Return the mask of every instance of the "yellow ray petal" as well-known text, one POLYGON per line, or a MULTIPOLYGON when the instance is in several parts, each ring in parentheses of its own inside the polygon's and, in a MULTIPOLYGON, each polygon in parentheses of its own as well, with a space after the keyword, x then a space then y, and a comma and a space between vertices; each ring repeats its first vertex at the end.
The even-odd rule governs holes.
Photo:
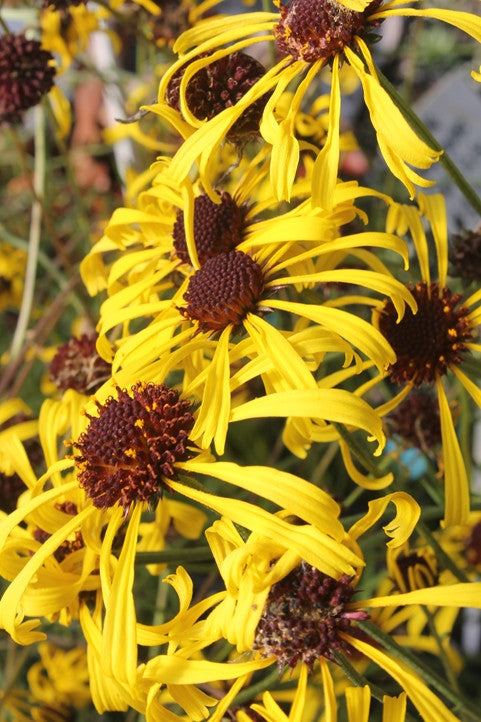
POLYGON ((469 484, 466 469, 454 426, 451 412, 441 379, 437 377, 436 384, 439 405, 444 467, 445 501, 445 516, 442 525, 447 526, 466 523, 468 519, 470 503, 469 496, 469 484))
POLYGON ((347 635, 342 635, 352 646, 377 664, 389 674, 404 689, 425 722, 459 722, 459 720, 427 686, 414 672, 404 664, 392 658, 382 651, 364 642, 347 635))
POLYGON ((229 325, 222 332, 217 344, 214 356, 209 366, 201 404, 190 438, 200 444, 201 448, 208 448, 213 438, 217 454, 221 455, 224 453, 225 441, 230 413, 231 392, 229 383, 230 379, 230 369, 228 352, 231 329, 229 325))
POLYGON ((385 526, 383 528, 386 534, 392 538, 387 544, 388 547, 395 548, 402 546, 412 533, 420 517, 421 509, 415 499, 405 492, 395 492, 381 498, 370 501, 368 505, 368 512, 350 528, 349 535, 356 540, 376 523, 383 514, 389 503, 394 503, 396 507, 396 515, 394 519, 385 526))
POLYGON ((102 655, 107 673, 128 689, 133 687, 137 678, 137 655, 136 618, 133 594, 134 566, 139 524, 142 511, 142 504, 137 504, 134 508, 129 523, 117 566, 113 578, 109 603, 107 606, 104 624, 103 637, 102 655))

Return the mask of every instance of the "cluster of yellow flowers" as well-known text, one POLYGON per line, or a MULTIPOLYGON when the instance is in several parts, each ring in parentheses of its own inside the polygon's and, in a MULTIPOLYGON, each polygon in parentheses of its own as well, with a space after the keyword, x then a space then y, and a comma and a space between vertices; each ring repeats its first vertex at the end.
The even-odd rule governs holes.
MULTIPOLYGON (((162 2, 156 47, 173 44, 173 59, 161 75, 157 100, 141 109, 173 150, 128 182, 124 198, 79 266, 88 294, 101 299, 95 334, 79 334, 57 348, 49 366, 53 387, 35 420, 19 397, 0 404, 0 575, 6 582, 0 602, 0 626, 17 645, 39 644, 40 662, 29 670, 30 699, 11 684, 0 701, 15 719, 61 720, 91 699, 97 712, 134 710, 149 722, 183 720, 296 722, 381 720, 385 722, 479 720, 479 712, 459 678, 467 661, 453 643, 454 625, 462 608, 481 609, 481 521, 469 451, 458 430, 481 404, 477 334, 481 319, 480 233, 466 231, 450 267, 446 202, 421 172, 443 159, 443 150, 413 118, 375 63, 374 44, 389 17, 441 20, 481 44, 481 15, 397 0, 274 0, 271 10, 223 14, 220 0, 162 2), (361 86, 379 150, 391 174, 404 184, 400 200, 342 176, 342 159, 357 148, 354 136, 341 127, 341 102, 347 86, 361 86), (67 630, 84 646, 49 647, 52 631, 67 630), (403 452, 414 448, 422 469, 417 482, 403 452), (321 92, 320 77, 331 85, 329 94, 321 92)), ((46 46, 65 68, 104 16, 123 13, 117 1, 96 12, 83 5, 45 10, 42 23, 46 46), (67 12, 72 14, 70 43, 59 30, 67 12)), ((21 256, 13 267, 0 257, 0 294, 21 296, 21 256)), ((138 114, 116 134, 144 140, 138 114)), ((143 12, 157 14, 157 5, 143 0, 143 12)))

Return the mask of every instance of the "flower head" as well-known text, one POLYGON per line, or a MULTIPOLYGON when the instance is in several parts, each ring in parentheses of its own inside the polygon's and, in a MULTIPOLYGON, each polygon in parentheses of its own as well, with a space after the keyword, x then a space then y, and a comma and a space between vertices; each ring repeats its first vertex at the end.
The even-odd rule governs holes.
POLYGON ((139 383, 129 391, 117 388, 117 398, 110 397, 104 405, 97 402, 99 415, 95 417, 88 415, 90 424, 73 445, 78 453, 75 457, 80 485, 93 500, 94 505, 100 508, 114 506, 117 502, 127 511, 134 502, 143 501, 156 502, 162 495, 165 485, 162 479, 175 477, 174 463, 186 460, 189 456, 189 434, 194 424, 190 402, 180 399, 177 391, 164 385, 139 383))
MULTIPOLYGON (((240 204, 226 191, 222 191, 220 195, 220 202, 215 204, 209 196, 203 193, 196 197, 194 201, 194 235, 198 259, 201 266, 208 259, 221 253, 231 251, 242 241, 248 207, 244 204, 240 204)), ((190 263, 187 246, 184 214, 180 209, 177 213, 172 233, 175 252, 183 263, 190 263)))
POLYGON ((23 112, 39 103, 43 95, 47 94, 54 85, 55 69, 53 62, 53 57, 47 50, 43 49, 40 42, 34 39, 28 39, 25 34, 6 34, 0 36, 0 122, 5 121, 12 123, 21 121, 23 112))
MULTIPOLYGON (((174 46, 180 57, 162 78, 159 88, 159 105, 168 103, 168 88, 172 77, 187 63, 193 63, 196 73, 209 62, 202 54, 211 54, 216 61, 250 44, 272 40, 284 56, 260 78, 235 106, 226 108, 203 124, 187 139, 174 158, 173 171, 178 182, 183 182, 195 161, 204 171, 202 181, 210 189, 209 169, 220 145, 240 116, 269 93, 259 126, 262 137, 272 147, 271 178, 275 195, 280 199, 289 199, 298 169, 302 144, 295 135, 295 119, 311 86, 324 66, 331 65, 332 77, 329 116, 329 129, 324 146, 317 156, 312 173, 312 195, 315 204, 330 208, 338 174, 341 95, 340 67, 348 63, 360 82, 381 152, 389 168, 403 182, 413 199, 417 186, 427 187, 433 184, 414 169, 428 169, 441 155, 440 147, 433 148, 416 134, 393 99, 393 93, 386 90, 374 62, 370 47, 378 38, 383 20, 392 16, 425 17, 443 21, 460 29, 481 42, 481 19, 474 14, 435 8, 422 9, 399 6, 405 3, 377 0, 362 2, 327 0, 278 0, 279 13, 255 12, 231 17, 228 25, 217 19, 207 20, 202 26, 185 32, 174 46), (288 116, 278 116, 278 101, 290 83, 297 83, 288 116)), ((185 96, 188 84, 181 86, 181 96, 185 96)))
POLYGON ((355 591, 351 584, 353 578, 345 574, 337 580, 303 562, 281 580, 272 586, 266 601, 263 613, 257 627, 253 648, 266 657, 276 656, 280 670, 287 666, 293 668, 301 661, 311 669, 321 656, 333 661, 335 652, 350 653, 350 645, 340 636, 340 632, 350 632, 353 619, 364 620, 370 617, 366 611, 351 611, 348 606, 355 591))
POLYGON ((49 373, 51 379, 59 389, 65 390, 70 388, 84 394, 94 393, 110 376, 110 365, 100 357, 96 350, 96 344, 97 334, 84 334, 79 337, 74 337, 59 347, 49 366, 49 373))
POLYGON ((388 551, 388 567, 391 578, 398 592, 403 593, 435 586, 439 583, 439 570, 436 557, 431 549, 414 549, 403 548, 388 551))
MULTIPOLYGON (((197 120, 211 119, 227 108, 234 106, 265 74, 265 69, 259 61, 245 53, 238 51, 206 65, 193 75, 186 85, 185 100, 188 109, 197 120)), ((227 132, 226 136, 228 140, 239 141, 249 135, 258 134, 260 120, 268 97, 267 94, 248 107, 227 132)), ((167 104, 176 110, 181 111, 180 86, 186 67, 181 67, 172 77, 167 88, 167 104)))
POLYGON ((191 276, 187 290, 183 297, 187 305, 179 309, 183 316, 197 323, 197 331, 216 332, 221 331, 230 325, 235 329, 241 326, 249 313, 256 313, 264 288, 264 274, 261 266, 245 253, 233 250, 229 252, 218 254, 207 260, 202 267, 191 276))
POLYGON ((396 353, 396 362, 389 366, 388 372, 392 381, 399 384, 409 382, 418 387, 424 382, 431 383, 438 377, 446 374, 449 367, 462 363, 463 355, 469 351, 467 344, 473 341, 474 335, 469 316, 469 309, 461 304, 462 298, 460 294, 454 293, 447 287, 440 288, 437 281, 428 285, 424 280, 410 288, 417 303, 416 314, 409 308, 399 322, 392 301, 387 301, 380 314, 379 328, 396 353))
POLYGON ((346 47, 355 47, 356 39, 367 35, 381 22, 370 17, 384 0, 374 0, 362 11, 354 11, 333 0, 291 0, 287 3, 278 2, 281 19, 274 28, 273 32, 278 50, 282 53, 291 55, 296 60, 301 59, 308 63, 318 60, 329 60, 338 54, 343 52, 346 47))
POLYGON ((419 208, 400 205, 391 207, 388 213, 388 229, 410 232, 420 269, 421 280, 407 284, 417 301, 418 311, 413 314, 410 309, 398 323, 394 320, 389 299, 375 313, 374 321, 396 352, 396 361, 388 366, 386 374, 392 381, 402 387, 399 394, 385 406, 391 412, 406 398, 411 389, 427 384, 434 387, 437 394, 443 456, 441 465, 444 471, 446 507, 445 524, 460 524, 465 522, 469 513, 469 482, 444 384, 455 378, 462 384, 477 406, 481 406, 481 394, 479 388, 462 370, 463 362, 469 353, 481 351, 481 347, 476 341, 481 318, 479 307, 481 296, 479 290, 467 297, 453 291, 447 278, 448 264, 448 245, 446 211, 443 196, 436 194, 427 196, 419 194, 419 208), (438 279, 432 280, 428 237, 423 225, 424 219, 429 222, 437 258, 438 279))

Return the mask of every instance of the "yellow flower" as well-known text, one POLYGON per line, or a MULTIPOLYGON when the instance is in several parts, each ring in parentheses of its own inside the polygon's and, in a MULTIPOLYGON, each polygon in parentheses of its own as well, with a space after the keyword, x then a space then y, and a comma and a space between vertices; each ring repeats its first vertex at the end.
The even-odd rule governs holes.
MULTIPOLYGON (((86 50, 91 34, 99 29, 103 11, 98 7, 94 9, 83 4, 75 5, 69 5, 67 15, 51 6, 41 11, 40 19, 43 47, 59 58, 59 72, 64 72, 79 55, 86 50)), ((109 31, 110 36, 115 36, 109 31)))
POLYGON ((481 406, 481 393, 479 388, 461 369, 463 361, 470 352, 481 350, 481 345, 476 343, 477 329, 481 320, 481 291, 476 291, 467 298, 453 292, 447 283, 448 247, 446 211, 443 197, 439 194, 427 196, 421 194, 419 198, 419 208, 412 206, 392 205, 388 213, 387 229, 403 234, 409 231, 415 248, 420 270, 421 280, 409 286, 417 302, 418 312, 413 314, 409 309, 399 323, 395 317, 393 304, 387 300, 383 307, 375 311, 375 324, 396 352, 397 360, 387 369, 387 377, 396 384, 403 386, 402 390, 380 410, 383 414, 393 410, 411 390, 427 384, 435 387, 438 399, 443 458, 445 493, 445 525, 465 523, 469 512, 469 483, 444 385, 451 375, 464 387, 477 406, 481 406), (423 219, 429 221, 436 251, 438 272, 436 281, 431 278, 429 246, 423 226, 423 219))
MULTIPOLYGON (((274 40, 278 49, 285 56, 272 68, 232 107, 227 108, 206 123, 187 139, 174 158, 172 172, 179 183, 186 178, 194 162, 207 169, 220 144, 239 117, 266 93, 271 93, 266 103, 260 126, 262 137, 272 146, 271 179, 277 197, 288 199, 299 161, 299 143, 293 131, 296 114, 309 87, 324 66, 329 63, 333 67, 328 138, 314 165, 312 189, 314 202, 329 208, 337 177, 339 158, 339 125, 341 101, 339 70, 341 61, 348 62, 359 77, 380 149, 389 168, 404 184, 413 198, 416 185, 425 186, 432 185, 412 169, 427 169, 440 155, 417 136, 380 82, 368 44, 372 33, 378 33, 385 18, 396 16, 433 18, 454 26, 481 42, 481 18, 471 13, 434 8, 424 9, 404 7, 405 2, 376 0, 368 3, 363 1, 291 0, 285 3, 278 0, 279 13, 260 12, 209 20, 181 36, 174 47, 180 58, 164 76, 159 86, 159 104, 168 103, 171 78, 188 64, 180 86, 180 107, 184 118, 193 124, 195 113, 190 112, 187 94, 192 76, 207 64, 254 43, 274 40), (279 98, 289 84, 301 77, 287 117, 278 121, 275 111, 279 98)), ((203 181, 209 183, 208 174, 204 174, 203 181)))
MULTIPOLYGON (((2 450, 11 467, 23 482, 23 491, 17 509, 3 518, 0 533, 0 574, 11 583, 0 602, 0 623, 18 643, 31 643, 44 636, 33 630, 40 620, 23 622, 24 617, 42 617, 69 625, 72 618, 78 618, 81 607, 92 596, 100 592, 102 580, 98 568, 112 564, 113 556, 101 557, 103 529, 112 515, 112 510, 99 510, 79 486, 76 476, 70 471, 74 463, 71 459, 58 459, 59 441, 69 430, 78 436, 85 421, 79 410, 86 398, 68 390, 60 402, 46 401, 42 406, 39 422, 43 453, 47 471, 38 479, 29 462, 25 448, 12 429, 2 450)), ((163 547, 166 533, 172 522, 178 533, 190 539, 199 537, 205 522, 205 514, 179 501, 161 499, 155 520, 142 522, 140 548, 144 550, 163 547)), ((112 542, 116 551, 122 544, 123 529, 112 542)), ((151 569, 156 574, 163 567, 157 566, 151 569)), ((122 517, 116 529, 122 525, 122 517)))
POLYGON ((42 643, 37 646, 40 659, 28 669, 27 680, 30 692, 36 702, 51 710, 52 714, 57 709, 65 714, 73 709, 79 710, 90 702, 89 677, 85 648, 80 646, 69 649, 63 649, 51 643, 42 643))
MULTIPOLYGON (((194 624, 187 635, 173 634, 186 658, 197 642, 204 647, 219 639, 227 639, 240 654, 253 650, 262 670, 267 659, 281 669, 291 668, 299 672, 298 709, 302 706, 307 672, 317 679, 317 661, 320 660, 320 670, 325 697, 325 712, 328 719, 336 720, 336 701, 330 667, 332 660, 343 665, 343 656, 354 649, 377 665, 400 684, 423 718, 428 721, 457 719, 409 666, 383 651, 367 637, 361 635, 355 626, 368 618, 370 609, 424 605, 444 607, 480 606, 480 583, 437 585, 412 591, 354 601, 355 587, 361 578, 363 563, 355 562, 353 573, 326 573, 302 559, 280 536, 274 541, 254 533, 244 542, 232 523, 224 519, 216 522, 207 532, 208 541, 225 584, 224 597, 212 609, 202 623, 194 624)), ((354 552, 360 554, 356 540, 378 520, 391 500, 398 506, 396 518, 385 529, 392 538, 387 547, 393 550, 403 545, 417 523, 419 508, 414 500, 406 494, 397 493, 371 502, 369 512, 347 532, 344 538, 345 563, 354 552)), ((387 707, 403 718, 405 704, 400 700, 387 707)), ((146 674, 150 676, 156 665, 156 657, 146 664, 146 674)), ((306 528, 297 520, 296 526, 301 534, 306 528)), ((275 709, 275 702, 267 697, 271 709, 275 709)), ((368 695, 363 705, 368 709, 369 699, 368 695)), ((262 713, 262 708, 254 705, 254 709, 262 713)), ((286 511, 279 516, 288 519, 286 511)))
MULTIPOLYGON (((151 546, 142 516, 148 505, 164 505, 163 514, 172 513, 182 532, 188 510, 181 504, 169 506, 163 491, 178 492, 181 498, 199 503, 272 540, 285 539, 295 553, 327 571, 352 572, 358 558, 354 552, 346 552, 343 545, 344 531, 337 517, 339 506, 323 491, 296 476, 270 468, 241 466, 231 463, 214 463, 188 440, 193 421, 189 405, 177 392, 164 386, 138 384, 128 392, 121 390, 103 406, 98 403, 97 416, 87 415, 89 423, 79 434, 79 411, 75 404, 78 396, 67 390, 61 402, 44 402, 40 419, 45 457, 51 465, 38 481, 31 468, 25 483, 29 487, 17 509, 4 519, 0 528, 0 572, 10 583, 0 601, 0 624, 18 644, 30 644, 44 638, 40 617, 69 625, 72 618, 80 618, 83 625, 90 624, 86 608, 93 596, 100 607, 96 624, 102 627, 102 646, 89 651, 103 665, 108 679, 118 680, 121 690, 134 698, 137 673, 137 645, 143 639, 137 623, 133 593, 134 563, 140 533, 142 547, 151 546), (192 485, 187 475, 213 478, 288 509, 307 524, 304 531, 255 505, 238 498, 211 494, 192 485), (67 433, 69 424, 77 433, 74 458, 57 459, 58 437, 67 433), (70 410, 65 400, 73 400, 70 410), (130 509, 128 523, 124 523, 130 509)), ((200 531, 203 521, 196 510, 191 510, 193 525, 200 531)), ((125 696, 109 688, 118 704, 125 704, 125 696)), ((22 446, 18 440, 13 451, 16 457, 22 446)))
POLYGON ((10 458, 12 439, 17 436, 19 440, 33 439, 38 434, 38 421, 32 418, 32 413, 28 406, 20 399, 15 398, 5 401, 0 404, 0 472, 9 475, 15 474, 16 470, 10 458))
POLYGON ((19 308, 22 298, 26 259, 26 254, 23 250, 15 249, 6 244, 0 243, 0 312, 9 307, 19 308))
MULTIPOLYGON (((168 215, 154 215, 153 200, 170 202, 180 194, 164 182, 141 197, 150 203, 150 212, 121 210, 112 220, 109 233, 83 265, 85 278, 96 281, 99 255, 114 247, 110 234, 119 246, 123 238, 148 247, 123 255, 110 269, 111 297, 102 305, 98 348, 103 357, 112 357, 107 332, 124 326, 113 361, 113 374, 118 384, 126 387, 139 378, 162 382, 171 370, 183 371, 183 394, 202 398, 192 438, 206 448, 214 438, 217 451, 222 453, 231 412, 231 393, 256 376, 261 376, 267 393, 309 389, 322 399, 324 391, 320 390, 309 366, 315 370, 326 351, 340 351, 350 363, 353 345, 382 369, 395 359, 389 347, 367 321, 339 307, 359 300, 357 296, 341 297, 334 302, 304 302, 301 291, 318 283, 348 283, 391 295, 401 316, 405 303, 413 304, 410 294, 363 245, 395 251, 405 257, 405 246, 393 234, 363 233, 341 236, 337 226, 356 214, 352 198, 371 193, 355 184, 339 184, 336 190, 336 205, 331 213, 304 202, 283 214, 256 221, 256 213, 271 207, 272 199, 249 206, 255 183, 263 179, 264 165, 258 173, 253 163, 232 195, 223 190, 216 204, 205 194, 196 195, 189 185, 184 186, 186 199, 173 224, 168 215), (173 296, 168 280, 176 266, 186 276, 173 296), (344 268, 344 259, 352 253, 369 270, 344 268), (154 317, 141 331, 129 332, 131 322, 145 322, 154 317), (151 243, 157 223, 160 245, 151 243), (142 223, 141 232, 130 227, 136 221, 142 223), (167 251, 176 255, 166 260, 167 251)), ((354 423, 364 428, 362 416, 371 417, 366 406, 357 413, 357 401, 351 400, 352 415, 341 423, 354 423)), ((102 401, 112 391, 109 383, 96 397, 102 401)), ((333 400, 338 394, 334 389, 329 394, 333 400)), ((341 401, 348 412, 347 397, 341 401)))

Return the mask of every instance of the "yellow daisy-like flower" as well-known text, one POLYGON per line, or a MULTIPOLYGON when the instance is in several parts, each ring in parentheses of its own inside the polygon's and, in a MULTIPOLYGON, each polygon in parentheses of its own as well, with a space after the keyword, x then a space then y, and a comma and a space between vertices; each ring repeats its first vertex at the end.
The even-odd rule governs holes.
MULTIPOLYGON (((303 302, 301 291, 318 283, 351 283, 390 294, 402 315, 404 303, 413 303, 410 294, 386 270, 372 251, 364 251, 363 245, 395 251, 405 258, 405 247, 395 235, 378 233, 339 235, 339 227, 356 217, 355 197, 374 193, 351 183, 337 185, 335 208, 329 213, 304 201, 285 213, 261 219, 278 204, 271 198, 251 203, 255 189, 265 176, 266 169, 262 153, 259 168, 252 162, 231 194, 222 190, 217 203, 187 184, 183 187, 184 198, 168 183, 168 171, 161 177, 165 180, 140 196, 142 210, 120 209, 113 217, 106 236, 83 263, 83 275, 93 291, 98 288, 102 255, 116 247, 130 247, 110 268, 108 280, 110 296, 101 308, 98 349, 105 358, 113 358, 107 334, 122 329, 113 360, 113 374, 118 385, 129 386, 139 378, 162 383, 171 371, 182 371, 184 394, 202 400, 192 438, 206 449, 214 438, 217 452, 223 452, 234 392, 259 375, 268 393, 299 389, 313 391, 322 405, 325 392, 319 389, 313 373, 326 351, 339 351, 350 364, 353 345, 383 369, 393 358, 389 347, 367 321, 337 307, 343 305, 342 296, 334 302, 303 302), (351 255, 369 269, 343 268, 344 260, 351 255), (182 272, 180 288, 177 280, 172 271, 182 272), (145 325, 152 316, 154 320, 139 331, 139 322, 145 325), (285 301, 286 288, 294 299, 285 301), (273 323, 263 318, 272 312, 273 323), (172 200, 179 208, 173 215, 172 200)), ((355 400, 339 396, 339 403, 324 402, 324 409, 341 415, 344 423, 354 422, 366 429, 365 420, 372 417, 367 407, 357 409, 355 400)), ((96 396, 101 402, 111 393, 112 385, 108 384, 96 396)), ((300 397, 295 407, 301 416, 305 416, 300 397)), ((284 417, 290 407, 284 403, 281 413, 284 417)), ((305 183, 298 183, 299 193, 306 190, 305 183)), ((326 391, 335 399, 337 390, 326 391)))
MULTIPOLYGON (((426 722, 455 722, 457 718, 406 663, 381 650, 378 644, 369 638, 370 625, 361 632, 356 626, 369 618, 369 609, 410 607, 422 604, 446 607, 480 606, 479 583, 442 585, 358 601, 353 599, 364 565, 357 541, 382 516, 390 501, 397 506, 397 517, 384 528, 390 538, 388 549, 402 547, 416 525, 420 510, 416 502, 407 494, 395 493, 370 503, 368 513, 343 536, 343 550, 329 573, 326 556, 322 556, 322 570, 302 558, 285 537, 270 538, 253 532, 244 542, 234 524, 226 519, 219 520, 206 532, 212 552, 225 585, 225 591, 216 593, 189 608, 187 595, 182 622, 151 630, 150 643, 168 643, 168 652, 154 657, 138 669, 137 688, 148 684, 148 703, 155 710, 156 690, 175 681, 179 684, 176 700, 187 700, 191 684, 204 684, 214 680, 236 680, 209 719, 218 722, 228 710, 242 721, 250 719, 248 709, 229 708, 232 701, 249 679, 256 661, 259 671, 274 666, 292 673, 283 679, 297 685, 289 719, 300 720, 306 700, 307 679, 310 674, 314 683, 321 682, 324 690, 324 711, 327 720, 337 721, 337 699, 331 667, 333 661, 349 671, 349 664, 342 666, 355 649, 399 683, 426 722), (203 658, 196 661, 193 657, 220 640, 228 640, 239 656, 223 666, 203 658), (249 672, 240 662, 252 651, 249 672), (351 565, 351 572, 333 571, 339 565, 346 569, 351 565)), ((268 693, 263 697, 264 705, 252 704, 252 709, 267 720, 284 719, 282 711, 272 695, 268 693)), ((402 697, 396 701, 386 698, 386 719, 403 719, 406 700, 402 697)), ((314 529, 284 511, 276 516, 292 525, 291 530, 302 536, 314 529)), ((352 692, 347 692, 350 719, 357 720, 352 692)), ((370 697, 364 690, 361 707, 364 711, 360 719, 366 720, 370 697)), ((185 577, 178 569, 177 589, 186 588, 185 577)), ((275 688, 283 692, 280 674, 275 688)), ((437 680, 437 691, 444 693, 437 680)))
POLYGON ((0 312, 9 307, 19 308, 22 297, 25 272, 26 258, 26 253, 22 250, 15 249, 3 242, 0 246, 0 312))
MULTIPOLYGON (((180 58, 162 79, 159 89, 159 104, 169 103, 169 88, 173 78, 181 69, 185 69, 180 86, 180 108, 184 119, 193 125, 196 114, 189 106, 188 91, 194 76, 207 64, 255 43, 274 40, 278 50, 285 56, 272 68, 231 108, 227 108, 203 125, 184 144, 175 156, 172 169, 176 179, 180 182, 187 176, 196 160, 202 169, 207 169, 220 144, 241 115, 267 93, 272 93, 266 103, 260 126, 261 135, 272 146, 271 179, 277 198, 289 198, 299 159, 299 143, 293 132, 293 125, 305 93, 322 68, 329 63, 332 68, 332 82, 328 139, 314 166, 312 189, 314 202, 325 207, 331 203, 337 176, 339 159, 339 124, 341 100, 339 70, 341 61, 348 62, 359 77, 381 151, 389 168, 404 184, 413 198, 416 185, 427 186, 432 184, 420 176, 413 168, 427 169, 440 155, 416 135, 381 83, 369 47, 371 36, 380 32, 383 19, 396 16, 433 18, 451 24, 481 42, 481 18, 471 13, 434 8, 424 9, 407 7, 402 0, 365 2, 324 0, 278 0, 279 13, 257 12, 208 21, 182 35, 174 47, 180 58), (289 83, 301 77, 301 81, 296 91, 287 117, 279 121, 275 114, 276 104, 289 83)), ((203 174, 203 182, 209 187, 208 173, 203 174)))
POLYGON ((463 361, 470 352, 481 351, 481 346, 476 340, 481 317, 481 293, 478 289, 467 298, 452 291, 447 282, 448 250, 446 211, 443 197, 437 194, 429 196, 420 195, 419 208, 400 205, 391 207, 388 213, 387 229, 403 234, 409 230, 416 252, 422 279, 409 287, 417 301, 418 311, 413 314, 409 309, 398 323, 391 301, 386 301, 383 307, 375 311, 375 324, 396 352, 396 362, 388 367, 387 376, 393 383, 404 386, 399 394, 381 409, 381 413, 392 411, 412 390, 427 384, 436 388, 439 406, 439 416, 443 456, 445 495, 445 525, 465 523, 469 512, 469 483, 465 465, 457 438, 452 414, 444 386, 445 377, 452 374, 466 390, 477 406, 481 406, 481 392, 477 385, 461 370, 463 361), (423 226, 423 218, 429 222, 436 250, 438 271, 436 281, 431 276, 428 242, 423 226))
POLYGON ((12 437, 17 437, 21 440, 31 439, 37 435, 38 431, 38 420, 32 418, 32 413, 28 406, 20 399, 14 398, 3 402, 0 406, 0 449, 1 453, 0 471, 8 475, 15 473, 13 463, 9 459, 9 454, 12 437))
MULTIPOLYGON (((46 8, 41 12, 40 19, 43 46, 59 59, 59 71, 64 72, 80 54, 86 50, 90 36, 94 32, 99 30, 102 16, 106 13, 98 7, 88 7, 83 3, 68 6, 67 12, 58 10, 52 5, 46 8)), ((110 36, 114 37, 113 33, 109 31, 110 36)))
MULTIPOLYGON (((457 608, 474 605, 480 608, 479 583, 441 585, 435 582, 432 587, 356 601, 352 598, 362 572, 362 564, 353 575, 330 575, 303 561, 279 537, 275 543, 254 533, 245 542, 230 522, 223 520, 215 523, 207 532, 209 543, 226 586, 225 597, 212 610, 198 628, 194 626, 188 633, 189 639, 178 638, 179 648, 188 653, 189 646, 202 639, 207 646, 215 639, 226 638, 241 654, 253 649, 262 669, 267 658, 281 669, 306 667, 300 674, 298 685, 303 688, 307 672, 316 676, 318 660, 325 694, 325 712, 328 719, 336 720, 336 699, 330 665, 334 661, 342 666, 344 657, 355 650, 380 667, 399 683, 425 721, 458 719, 407 665, 382 650, 368 636, 372 627, 363 627, 365 635, 356 627, 369 617, 368 610, 426 605, 457 608)), ((351 528, 345 538, 346 554, 357 549, 356 540, 376 522, 390 501, 399 505, 396 519, 384 529, 393 537, 387 546, 392 549, 403 544, 416 524, 419 511, 416 502, 406 494, 393 494, 371 503, 369 513, 351 528)), ((156 664, 155 658, 146 664, 147 676, 156 664)), ((299 531, 304 528, 297 522, 299 531)))
MULTIPOLYGON (((326 493, 293 475, 265 467, 241 467, 231 463, 214 463, 190 442, 189 435, 194 422, 189 403, 166 385, 138 384, 128 392, 121 389, 103 405, 98 404, 97 416, 88 415, 89 425, 78 432, 79 409, 72 416, 76 423, 75 457, 57 460, 58 432, 65 433, 68 426, 67 399, 74 394, 67 392, 61 402, 44 402, 40 423, 43 430, 45 456, 51 466, 39 480, 28 465, 26 483, 30 490, 17 509, 4 519, 0 529, 1 574, 11 582, 0 602, 0 623, 18 643, 29 644, 44 637, 38 630, 39 615, 68 623, 72 616, 78 616, 86 601, 81 592, 92 591, 101 596, 106 609, 107 647, 105 653, 114 665, 128 665, 128 679, 136 665, 135 614, 132 593, 133 569, 142 512, 150 505, 163 504, 182 525, 186 511, 177 504, 169 508, 164 492, 177 492, 185 499, 192 499, 246 527, 273 538, 289 538, 302 557, 313 561, 322 568, 351 571, 355 555, 347 562, 339 560, 344 532, 336 517, 338 506, 326 493), (298 517, 315 525, 304 537, 288 523, 245 501, 215 495, 189 487, 185 473, 211 477, 269 500, 281 507, 288 505, 298 517), (124 537, 118 535, 129 509, 131 513, 124 537), (119 545, 121 549, 118 564, 112 556, 119 545), (126 629, 132 636, 125 643, 126 629)), ((24 468, 26 455, 20 442, 12 438, 12 456, 20 459, 19 472, 24 468)), ((200 512, 191 511, 195 524, 200 512)), ((140 532, 149 547, 145 528, 140 532)))
MULTIPOLYGON (((91 698, 89 687, 89 677, 85 647, 74 647, 70 649, 63 649, 51 643, 42 643, 37 646, 40 659, 28 669, 27 680, 30 692, 37 703, 51 710, 53 714, 57 709, 62 714, 68 715, 73 709, 79 710, 90 702, 91 698)), ((33 719, 37 719, 34 715, 33 719)))
MULTIPOLYGON (((29 461, 25 447, 13 428, 2 440, 2 459, 8 460, 11 470, 23 484, 23 489, 16 509, 7 516, 3 514, 0 536, 2 549, 0 564, 0 574, 11 583, 0 604, 0 623, 20 643, 30 643, 40 638, 38 633, 29 631, 37 624, 30 622, 22 623, 22 618, 39 616, 68 625, 72 618, 78 618, 81 605, 101 590, 101 577, 99 573, 103 530, 112 513, 110 509, 99 510, 79 486, 76 476, 70 472, 74 462, 70 459, 59 459, 59 442, 68 430, 78 436, 86 420, 79 411, 86 399, 69 389, 60 402, 46 401, 42 406, 39 422, 43 461, 48 470, 38 479, 29 461), (17 604, 22 611, 17 619, 17 604)), ((166 498, 161 500, 153 520, 143 522, 140 532, 139 550, 162 549, 171 522, 178 533, 189 539, 198 538, 205 523, 205 514, 181 502, 166 498)), ((114 542, 114 552, 122 545, 123 529, 114 542)), ((113 560, 107 555, 101 564, 109 566, 113 560)), ((157 574, 162 567, 158 565, 151 570, 157 574)))

